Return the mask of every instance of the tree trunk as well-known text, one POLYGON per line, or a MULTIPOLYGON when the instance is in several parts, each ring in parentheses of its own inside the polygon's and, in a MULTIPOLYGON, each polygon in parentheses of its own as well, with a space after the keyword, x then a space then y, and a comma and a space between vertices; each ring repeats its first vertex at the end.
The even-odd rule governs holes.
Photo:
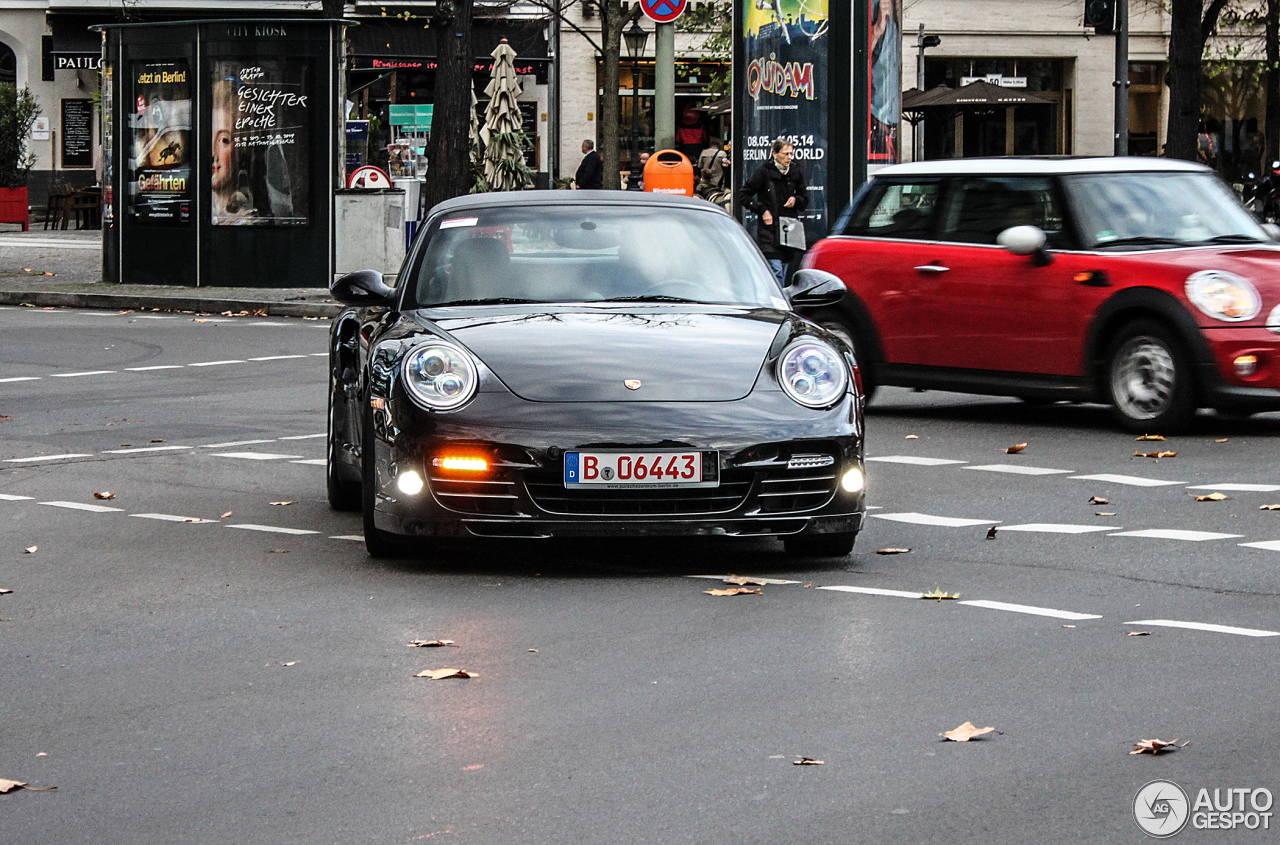
POLYGON ((619 189, 619 138, 620 104, 619 90, 620 80, 620 48, 624 17, 621 0, 604 0, 601 4, 602 89, 603 93, 600 105, 599 124, 599 150, 604 166, 603 188, 608 189, 619 189))
POLYGON ((1267 0, 1265 37, 1266 67, 1265 157, 1262 165, 1263 173, 1270 173, 1271 163, 1280 159, 1280 0, 1267 0))
POLYGON ((1195 161, 1197 157, 1197 137, 1200 117, 1201 97, 1201 65, 1204 42, 1200 39, 1202 0, 1171 0, 1171 29, 1169 53, 1169 113, 1167 137, 1167 157, 1195 161))
POLYGON ((471 38, 473 0, 440 0, 431 19, 431 27, 437 38, 436 94, 428 149, 428 170, 422 190, 424 208, 428 210, 437 203, 469 193, 472 183, 469 137, 471 118, 471 79, 475 61, 471 38))

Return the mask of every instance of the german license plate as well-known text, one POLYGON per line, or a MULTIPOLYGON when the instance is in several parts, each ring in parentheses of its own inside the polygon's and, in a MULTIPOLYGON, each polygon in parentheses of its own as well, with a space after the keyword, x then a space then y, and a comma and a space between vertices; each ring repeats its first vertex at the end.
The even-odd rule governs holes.
POLYGON ((588 452, 565 452, 564 486, 571 488, 589 486, 607 489, 716 487, 719 481, 717 451, 664 451, 588 452))

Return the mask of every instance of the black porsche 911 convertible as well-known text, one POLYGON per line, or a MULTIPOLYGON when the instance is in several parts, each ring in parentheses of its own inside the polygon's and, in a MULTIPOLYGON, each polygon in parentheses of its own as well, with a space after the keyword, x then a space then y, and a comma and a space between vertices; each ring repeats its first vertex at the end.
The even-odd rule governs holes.
POLYGON ((719 208, 696 198, 621 192, 526 192, 461 197, 434 207, 392 287, 374 270, 347 274, 332 285, 333 296, 349 306, 331 324, 327 482, 329 501, 338 510, 363 510, 366 547, 373 557, 429 546, 433 537, 777 536, 791 553, 830 557, 848 555, 865 516, 862 403, 853 353, 842 341, 796 312, 835 303, 846 288, 831 274, 805 269, 783 290, 744 229, 719 208))

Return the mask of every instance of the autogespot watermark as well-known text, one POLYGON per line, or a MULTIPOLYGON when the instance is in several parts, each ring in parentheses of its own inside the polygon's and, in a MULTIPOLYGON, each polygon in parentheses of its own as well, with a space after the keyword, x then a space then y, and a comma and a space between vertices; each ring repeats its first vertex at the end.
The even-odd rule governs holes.
POLYGON ((1184 789, 1172 781, 1156 780, 1144 785, 1135 796, 1133 806, 1135 820, 1144 833, 1156 838, 1171 837, 1180 832, 1189 822, 1194 830, 1270 830, 1273 796, 1269 789, 1244 787, 1216 788, 1199 788, 1193 801, 1184 789))

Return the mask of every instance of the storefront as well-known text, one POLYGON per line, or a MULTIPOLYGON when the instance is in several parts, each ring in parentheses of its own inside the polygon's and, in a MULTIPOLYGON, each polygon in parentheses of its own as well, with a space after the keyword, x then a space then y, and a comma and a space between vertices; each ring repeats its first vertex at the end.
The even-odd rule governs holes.
POLYGON ((954 90, 980 82, 1008 93, 1007 102, 997 102, 998 96, 988 98, 992 102, 948 103, 954 107, 938 120, 931 113, 923 121, 925 159, 983 156, 1071 154, 1071 92, 1064 87, 1064 60, 1051 58, 948 58, 926 58, 925 67, 926 93, 942 86, 954 90))

